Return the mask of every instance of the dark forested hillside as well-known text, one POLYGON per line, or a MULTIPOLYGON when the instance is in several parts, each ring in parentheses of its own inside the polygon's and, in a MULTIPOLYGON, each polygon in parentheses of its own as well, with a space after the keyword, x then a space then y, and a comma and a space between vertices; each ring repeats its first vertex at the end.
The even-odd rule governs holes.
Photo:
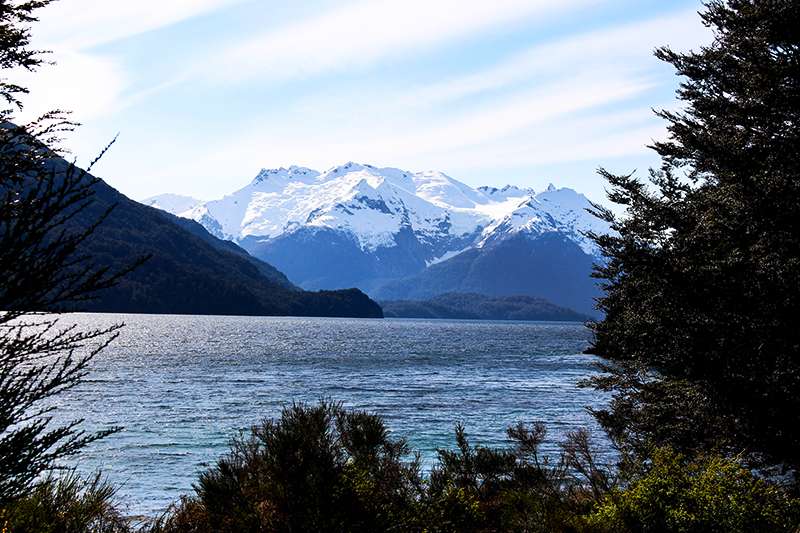
POLYGON ((473 293, 447 293, 428 300, 404 300, 380 302, 386 317, 409 318, 472 319, 497 320, 532 320, 555 321, 586 321, 589 317, 563 307, 558 306, 542 298, 527 296, 492 297, 473 293))
MULTIPOLYGON (((197 223, 181 219, 160 210, 134 202, 103 182, 97 182, 92 204, 71 223, 79 226, 89 224, 110 206, 115 205, 109 216, 86 242, 83 251, 98 265, 126 265, 140 256, 149 255, 149 260, 124 278, 114 287, 101 292, 97 299, 86 303, 84 308, 91 311, 202 314, 281 315, 376 317, 382 316, 380 307, 358 290, 332 291, 318 293, 303 291, 294 286, 274 267, 251 256, 234 244, 216 239, 197 223)), ((56 165, 65 165, 64 160, 57 160, 56 165)))

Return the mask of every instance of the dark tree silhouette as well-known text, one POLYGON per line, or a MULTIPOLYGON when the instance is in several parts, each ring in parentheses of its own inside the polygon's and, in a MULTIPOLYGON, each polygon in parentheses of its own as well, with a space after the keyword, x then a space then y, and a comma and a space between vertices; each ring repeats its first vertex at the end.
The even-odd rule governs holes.
POLYGON ((678 53, 662 47, 655 56, 673 65, 682 79, 677 95, 684 105, 680 111, 656 113, 667 122, 669 138, 652 146, 664 162, 659 170, 651 170, 649 183, 631 176, 600 172, 611 183, 610 199, 628 210, 624 217, 616 217, 607 209, 596 206, 597 215, 612 223, 617 235, 595 237, 609 261, 595 271, 606 287, 599 304, 606 318, 594 325, 594 352, 607 359, 607 375, 594 383, 616 394, 609 409, 596 413, 601 423, 620 441, 639 451, 651 443, 670 444, 685 452, 713 448, 748 452, 749 458, 771 464, 800 468, 800 331, 796 323, 800 310, 800 6, 795 0, 708 1, 700 17, 713 30, 714 42, 694 53, 678 53))
MULTIPOLYGON (((120 325, 104 329, 81 330, 74 326, 60 326, 56 313, 75 309, 135 266, 117 271, 92 266, 80 247, 108 214, 110 209, 88 226, 78 230, 65 230, 65 223, 82 213, 91 203, 96 179, 74 165, 55 164, 53 147, 61 135, 75 126, 64 112, 53 111, 24 126, 13 124, 14 113, 22 108, 21 98, 28 90, 1 78, 0 93, 7 107, 0 111, 0 506, 30 491, 41 474, 56 466, 59 459, 75 453, 91 442, 113 432, 114 428, 90 434, 80 429, 81 419, 59 426, 52 423, 52 397, 78 384, 85 375, 91 359, 115 337, 120 325)), ((42 52, 30 49, 28 25, 36 20, 34 11, 49 4, 50 0, 19 2, 0 0, 0 66, 4 73, 16 68, 35 70, 43 64, 42 52)))

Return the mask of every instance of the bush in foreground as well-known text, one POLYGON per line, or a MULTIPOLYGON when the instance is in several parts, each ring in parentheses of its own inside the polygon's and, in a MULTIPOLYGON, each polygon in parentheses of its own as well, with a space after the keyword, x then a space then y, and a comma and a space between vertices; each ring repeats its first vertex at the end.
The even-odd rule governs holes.
MULTIPOLYGON (((140 533, 259 532, 313 531, 318 532, 584 532, 589 533, 662 531, 705 532, 798 531, 800 526, 800 502, 776 485, 754 475, 737 460, 713 455, 693 459, 667 448, 659 448, 647 457, 626 461, 623 467, 607 468, 598 464, 586 430, 569 433, 554 460, 539 452, 547 434, 542 424, 519 424, 508 429, 510 447, 499 449, 470 444, 463 426, 456 427, 454 448, 441 451, 429 475, 422 475, 418 457, 402 439, 392 439, 381 416, 347 409, 336 403, 324 402, 311 406, 297 404, 284 409, 279 419, 266 420, 232 441, 231 451, 200 476, 193 495, 184 497, 159 519, 139 527, 140 533)), ((121 511, 113 489, 98 476, 86 480, 71 474, 60 478, 48 477, 30 494, 0 507, 0 527, 5 533, 56 532, 132 533, 138 528, 121 511)))
POLYGON ((403 440, 391 438, 382 419, 376 415, 343 409, 339 404, 324 402, 316 406, 295 405, 285 409, 278 420, 267 420, 233 441, 231 452, 200 477, 193 496, 185 497, 152 526, 152 532, 315 531, 537 532, 682 531, 798 531, 800 502, 732 460, 714 456, 692 460, 663 447, 647 458, 632 462, 622 471, 599 466, 586 431, 570 433, 555 461, 539 453, 546 434, 543 424, 517 425, 507 430, 511 445, 503 450, 471 445, 462 426, 456 428, 456 447, 441 451, 429 476, 421 475, 418 458, 403 440))
POLYGON ((425 531, 471 532, 500 531, 546 532, 571 530, 579 525, 577 520, 609 487, 610 473, 595 464, 587 432, 581 431, 570 433, 562 444, 563 452, 556 462, 540 454, 540 447, 546 436, 544 424, 536 423, 531 425, 519 424, 506 430, 512 446, 504 450, 470 445, 463 426, 456 426, 456 450, 438 450, 438 465, 432 469, 424 497, 425 531))
POLYGON ((362 531, 411 530, 415 529, 422 489, 418 458, 411 455, 405 440, 390 438, 388 430, 379 416, 357 411, 346 411, 339 404, 323 402, 315 406, 294 405, 284 409, 279 420, 267 420, 252 429, 249 435, 242 435, 233 440, 230 453, 219 460, 216 466, 201 475, 195 487, 196 494, 183 500, 154 527, 155 531, 193 532, 198 531, 362 531))
POLYGON ((88 479, 84 479, 74 474, 67 474, 61 477, 49 477, 39 484, 27 495, 0 508, 0 530, 4 533, 121 533, 130 531, 129 521, 123 516, 115 499, 115 489, 103 480, 98 475, 88 479))
POLYGON ((735 532, 749 532, 796 531, 800 523, 800 501, 791 498, 778 487, 758 478, 734 459, 711 456, 689 461, 685 456, 664 447, 655 452, 645 471, 625 487, 612 489, 601 504, 597 506, 585 522, 589 529, 597 531, 622 532, 626 531, 735 532))

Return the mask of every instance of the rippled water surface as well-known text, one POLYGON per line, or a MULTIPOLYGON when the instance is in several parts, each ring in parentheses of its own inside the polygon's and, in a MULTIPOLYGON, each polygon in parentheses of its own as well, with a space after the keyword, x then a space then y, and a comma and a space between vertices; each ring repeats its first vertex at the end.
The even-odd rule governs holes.
POLYGON ((436 448, 453 446, 453 424, 462 420, 474 442, 486 445, 504 445, 504 427, 518 420, 547 422, 554 440, 567 429, 592 423, 584 408, 604 401, 595 391, 576 388, 576 382, 592 372, 592 357, 580 354, 589 341, 589 333, 582 324, 562 323, 225 317, 87 314, 66 316, 61 321, 89 327, 125 322, 121 336, 94 361, 90 376, 83 384, 59 398, 59 418, 85 417, 90 429, 120 424, 125 430, 93 445, 75 460, 82 471, 102 470, 117 485, 131 513, 154 513, 190 489, 196 474, 226 450, 230 436, 263 418, 275 416, 286 403, 330 398, 383 415, 394 434, 408 438, 430 464, 436 448))

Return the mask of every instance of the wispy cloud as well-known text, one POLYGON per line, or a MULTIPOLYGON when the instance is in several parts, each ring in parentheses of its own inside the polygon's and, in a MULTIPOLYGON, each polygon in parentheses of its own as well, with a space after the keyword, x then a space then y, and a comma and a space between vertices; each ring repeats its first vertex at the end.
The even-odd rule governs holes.
MULTIPOLYGON (((663 130, 646 107, 637 107, 634 112, 616 110, 597 112, 599 108, 634 100, 660 83, 652 71, 661 66, 652 56, 652 49, 667 42, 678 48, 696 46, 709 36, 694 12, 689 10, 581 34, 576 34, 532 47, 495 65, 470 74, 411 89, 402 85, 393 92, 359 96, 357 104, 361 113, 338 113, 335 139, 326 128, 315 127, 282 129, 279 135, 249 130, 216 152, 213 157, 240 160, 261 147, 270 147, 268 157, 285 156, 275 164, 292 162, 291 156, 325 167, 343 158, 361 158, 389 163, 398 160, 440 161, 449 158, 476 169, 512 164, 554 163, 607 155, 612 158, 639 151, 663 130), (497 94, 451 111, 441 104, 487 92, 497 94), (383 120, 363 122, 363 116, 381 116, 383 120), (587 121, 587 113, 596 117, 587 121)), ((332 121, 324 114, 329 95, 320 101, 312 94, 307 113, 317 116, 320 124, 332 121)))
POLYGON ((208 63, 198 67, 210 76, 226 80, 240 80, 260 76, 276 79, 288 79, 367 66, 385 58, 421 50, 481 31, 532 18, 547 18, 596 3, 600 0, 494 0, 490 2, 483 0, 364 0, 350 3, 321 15, 273 30, 226 48, 208 63))
POLYGON ((525 166, 539 166, 570 162, 591 160, 596 168, 604 160, 642 153, 643 147, 654 139, 663 137, 665 130, 663 124, 653 120, 650 108, 638 107, 623 112, 607 110, 593 113, 587 116, 575 115, 561 119, 549 121, 527 131, 522 135, 511 138, 495 139, 485 144, 480 151, 461 148, 437 156, 442 159, 457 161, 458 168, 480 170, 494 169, 498 171, 525 166))
POLYGON ((197 166, 196 172, 203 173, 202 167, 241 168, 242 162, 251 167, 241 175, 257 170, 252 162, 256 153, 259 165, 305 164, 317 168, 325 168, 347 159, 391 165, 404 165, 417 170, 425 167, 451 169, 501 167, 537 160, 574 160, 595 156, 615 142, 614 153, 619 154, 640 148, 651 139, 645 135, 656 131, 648 121, 651 112, 644 107, 634 113, 598 111, 590 121, 582 113, 628 99, 650 88, 652 81, 626 76, 616 69, 603 72, 587 72, 473 108, 442 122, 422 115, 403 122, 393 116, 366 123, 357 120, 337 125, 334 131, 321 126, 327 122, 324 117, 308 127, 253 130, 246 129, 197 160, 159 170, 165 176, 176 172, 193 173, 186 165, 197 166), (623 136, 609 134, 609 129, 634 132, 624 136, 626 142, 619 144, 623 136))
POLYGON ((392 146, 405 146, 408 151, 423 152, 475 146, 485 142, 502 139, 531 126, 554 121, 566 115, 628 99, 652 87, 653 83, 647 79, 628 76, 619 69, 606 69, 594 71, 588 71, 538 86, 531 90, 522 91, 512 95, 507 95, 484 108, 478 107, 441 126, 435 127, 421 135, 417 132, 408 137, 405 143, 391 142, 392 146))
POLYGON ((206 14, 218 9, 230 6, 244 0, 65 0, 51 5, 41 12, 40 22, 34 27, 35 36, 38 41, 57 50, 79 50, 110 42, 116 41, 177 23, 195 16, 206 14))
POLYGON ((38 72, 18 71, 14 78, 16 82, 29 89, 30 93, 22 98, 25 107, 18 118, 23 121, 30 120, 56 108, 71 111, 75 119, 82 121, 105 116, 113 112, 117 109, 130 76, 120 63, 109 57, 70 51, 64 51, 49 57, 55 64, 41 68, 38 72))
POLYGON ((114 113, 138 100, 125 95, 128 84, 134 75, 128 72, 123 62, 113 56, 92 51, 93 47, 135 36, 142 33, 166 27, 181 21, 238 3, 244 0, 145 0, 126 1, 105 0, 67 0, 52 4, 39 12, 40 21, 33 26, 33 40, 38 48, 54 51, 48 58, 54 65, 46 67, 35 73, 19 72, 16 79, 31 90, 30 94, 23 99, 25 107, 20 119, 28 120, 54 108, 66 109, 73 112, 75 118, 81 121, 91 120, 114 113))
POLYGON ((407 101, 422 105, 432 105, 506 87, 518 83, 530 81, 545 81, 566 72, 584 71, 588 69, 597 69, 598 65, 619 66, 625 65, 629 69, 641 68, 654 63, 646 61, 654 49, 668 42, 675 49, 689 48, 705 41, 709 34, 693 9, 655 18, 576 35, 532 47, 480 72, 446 80, 423 87, 406 95, 407 101))

